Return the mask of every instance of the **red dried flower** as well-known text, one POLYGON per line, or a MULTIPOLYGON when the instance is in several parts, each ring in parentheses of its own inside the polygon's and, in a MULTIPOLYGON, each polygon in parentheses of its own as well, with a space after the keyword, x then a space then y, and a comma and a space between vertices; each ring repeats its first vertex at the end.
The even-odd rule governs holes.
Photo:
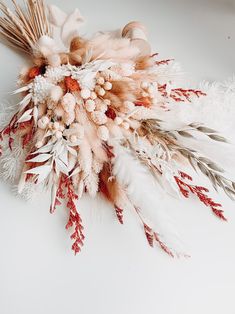
POLYGON ((29 70, 28 75, 28 77, 30 80, 35 78, 37 76, 41 74, 41 70, 40 67, 34 66, 36 67, 33 67, 29 70))
POLYGON ((78 82, 76 81, 78 80, 76 80, 71 77, 65 77, 64 81, 66 86, 66 89, 71 92, 75 92, 80 90, 80 86, 78 82))
POLYGON ((105 113, 107 117, 113 120, 116 118, 116 114, 115 110, 111 107, 109 107, 107 111, 105 113))

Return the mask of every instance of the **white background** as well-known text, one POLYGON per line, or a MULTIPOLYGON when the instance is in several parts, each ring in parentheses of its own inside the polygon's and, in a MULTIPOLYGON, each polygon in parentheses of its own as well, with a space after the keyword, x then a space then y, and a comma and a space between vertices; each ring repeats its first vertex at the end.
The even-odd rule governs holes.
MULTIPOLYGON (((208 314, 235 314, 234 292, 235 288, 235 204, 222 196, 216 195, 218 201, 223 202, 229 222, 223 223, 217 220, 208 210, 195 201, 160 200, 154 204, 170 211, 177 227, 186 241, 191 255, 190 259, 173 260, 157 249, 152 249, 148 247, 140 226, 131 214, 126 214, 124 226, 119 225, 111 207, 94 201, 81 200, 79 207, 84 221, 87 238, 82 253, 75 258, 70 250, 69 234, 65 230, 66 210, 60 207, 52 217, 48 212, 49 200, 47 196, 41 195, 35 202, 28 203, 14 196, 7 184, 0 182, 0 314, 62 314, 66 313, 73 314, 157 314, 208 314)), ((141 1, 127 0, 111 1, 105 0, 95 1, 53 1, 69 11, 78 6, 88 22, 81 34, 88 35, 98 30, 107 30, 121 27, 131 20, 140 20, 149 28, 149 38, 153 45, 153 50, 159 52, 163 58, 174 58, 180 62, 191 80, 223 80, 235 73, 235 1, 209 0, 149 0, 141 1)), ((0 44, 0 99, 10 100, 7 92, 13 90, 19 68, 23 63, 23 58, 0 44)))

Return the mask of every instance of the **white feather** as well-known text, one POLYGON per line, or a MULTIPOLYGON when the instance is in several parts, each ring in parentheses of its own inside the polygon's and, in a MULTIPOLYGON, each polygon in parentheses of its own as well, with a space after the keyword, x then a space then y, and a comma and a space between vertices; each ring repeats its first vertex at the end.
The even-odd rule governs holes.
POLYGON ((173 252, 177 255, 184 254, 184 252, 182 244, 177 233, 172 226, 170 219, 159 203, 159 200, 157 196, 159 192, 152 176, 146 168, 125 149, 118 144, 112 143, 116 157, 113 162, 113 173, 117 179, 126 189, 129 198, 134 205, 140 209, 141 214, 154 230, 156 232, 160 235, 162 242, 173 252), (148 222, 153 222, 152 224, 148 222))

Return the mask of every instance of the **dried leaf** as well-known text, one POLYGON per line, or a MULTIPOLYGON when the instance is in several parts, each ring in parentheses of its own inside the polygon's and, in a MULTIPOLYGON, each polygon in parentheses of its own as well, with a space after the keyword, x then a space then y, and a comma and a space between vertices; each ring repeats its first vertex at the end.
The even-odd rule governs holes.
POLYGON ((56 169, 57 170, 67 175, 68 175, 68 169, 66 165, 59 159, 57 159, 56 161, 55 159, 56 169))
POLYGON ((19 104, 20 109, 18 110, 20 111, 24 110, 30 102, 32 98, 32 96, 29 92, 29 94, 27 94, 24 98, 19 104))
POLYGON ((227 196, 232 200, 234 200, 235 199, 234 194, 235 196, 235 193, 232 193, 234 192, 227 187, 223 187, 225 188, 223 189, 227 196))
POLYGON ((43 175, 47 174, 47 176, 50 172, 52 168, 52 165, 42 165, 44 166, 39 166, 28 170, 24 172, 27 174, 33 174, 40 175, 45 174, 43 175))
POLYGON ((44 162, 50 159, 52 156, 51 154, 46 154, 46 153, 44 154, 40 154, 37 156, 31 159, 26 161, 27 162, 44 162))
POLYGON ((76 167, 70 175, 70 177, 74 176, 81 172, 81 168, 80 167, 76 167))
POLYGON ((182 131, 177 131, 179 135, 184 136, 182 137, 193 138, 193 136, 188 132, 181 130, 182 131))
POLYGON ((200 124, 198 123, 190 123, 189 126, 193 128, 196 128, 200 126, 200 124))
POLYGON ((167 132, 167 135, 174 139, 175 140, 177 140, 177 138, 173 133, 169 132, 167 132))
POLYGON ((32 116, 31 114, 33 110, 34 109, 30 109, 26 111, 25 111, 22 116, 21 116, 17 122, 17 123, 21 123, 26 122, 30 120, 31 120, 32 116))
POLYGON ((16 90, 12 93, 13 95, 24 92, 25 91, 29 90, 30 87, 28 86, 24 86, 16 90))
POLYGON ((207 127, 201 126, 199 126, 198 128, 197 126, 197 130, 204 133, 215 133, 217 132, 213 129, 207 127))
POLYGON ((48 144, 44 146, 39 149, 38 150, 34 152, 34 154, 39 153, 46 153, 51 152, 52 148, 53 148, 53 144, 48 144))
POLYGON ((212 163, 209 163, 207 164, 210 169, 211 167, 211 169, 216 171, 219 172, 223 173, 224 171, 225 170, 219 167, 219 166, 214 163, 210 162, 212 163))
POLYGON ((190 156, 188 158, 189 162, 193 169, 197 172, 197 170, 194 163, 195 163, 194 159, 190 156))
POLYGON ((207 167, 202 164, 203 163, 198 162, 197 165, 200 170, 204 175, 208 176, 208 171, 207 167))
POLYGON ((213 140, 221 142, 227 143, 227 139, 223 137, 216 134, 211 134, 207 136, 213 140))

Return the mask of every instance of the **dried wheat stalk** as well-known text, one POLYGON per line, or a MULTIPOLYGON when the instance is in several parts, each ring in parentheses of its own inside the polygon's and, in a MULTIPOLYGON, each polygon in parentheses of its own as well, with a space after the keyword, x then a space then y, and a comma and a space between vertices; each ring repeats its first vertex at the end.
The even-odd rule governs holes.
POLYGON ((15 0, 12 0, 14 11, 12 11, 2 2, 0 2, 0 11, 3 14, 0 18, 0 34, 12 45, 16 48, 21 50, 29 54, 32 54, 36 47, 36 43, 41 36, 46 35, 51 36, 51 31, 49 23, 47 18, 46 7, 44 0, 25 0, 25 6, 23 7, 17 4, 15 0))
MULTIPOLYGON (((211 160, 205 157, 201 156, 193 150, 177 143, 175 140, 176 138, 174 133, 170 131, 163 131, 160 127, 161 120, 146 120, 142 122, 141 127, 147 135, 153 141, 159 141, 159 139, 164 140, 167 146, 170 151, 180 153, 183 157, 187 159, 190 164, 195 171, 198 169, 206 176, 208 177, 216 191, 218 186, 233 200, 235 197, 235 182, 224 177, 222 174, 224 170, 211 160)), ((214 134, 214 130, 194 124, 191 124, 190 127, 195 128, 193 129, 202 132, 208 136, 212 139, 216 141, 226 142, 226 139, 216 134, 214 134)), ((191 134, 185 131, 177 131, 181 136, 192 137, 191 134)))

